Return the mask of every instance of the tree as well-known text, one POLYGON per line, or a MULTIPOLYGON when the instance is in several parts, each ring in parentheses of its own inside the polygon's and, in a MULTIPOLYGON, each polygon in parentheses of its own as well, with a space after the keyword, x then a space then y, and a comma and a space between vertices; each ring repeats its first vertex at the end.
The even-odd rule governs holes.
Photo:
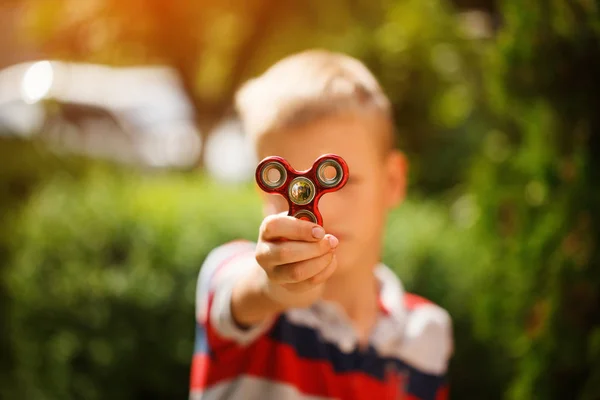
MULTIPOLYGON (((203 144, 213 128, 224 116, 227 111, 234 91, 247 74, 246 69, 268 35, 272 34, 273 25, 286 11, 280 2, 265 0, 253 0, 233 5, 228 3, 212 1, 195 2, 191 1, 172 2, 168 1, 133 1, 103 0, 85 3, 65 0, 57 2, 46 2, 33 0, 28 3, 27 26, 35 39, 40 41, 46 54, 70 60, 99 62, 116 65, 160 63, 172 67, 178 75, 188 100, 196 112, 195 116, 203 144)), ((203 165, 203 150, 198 164, 203 165)))
POLYGON ((135 1, 102 0, 87 2, 64 0, 53 2, 28 0, 25 26, 32 38, 40 43, 47 54, 64 59, 97 62, 115 65, 142 64, 161 64, 171 66, 177 73, 189 101, 195 110, 197 123, 201 136, 201 154, 198 164, 202 167, 206 139, 216 125, 231 113, 232 98, 235 92, 244 81, 276 60, 292 51, 321 44, 328 30, 347 27, 377 10, 378 2, 366 6, 359 1, 307 2, 285 2, 270 0, 252 0, 241 2, 199 1, 135 1), (333 9, 340 12, 326 12, 333 9))
POLYGON ((575 0, 521 2, 514 0, 504 0, 501 4, 504 23, 489 65, 489 99, 502 125, 485 136, 483 156, 472 168, 472 186, 480 207, 480 217, 475 234, 488 238, 490 258, 479 295, 476 299, 480 335, 498 347, 497 373, 507 384, 504 399, 598 399, 600 395, 600 207, 600 98, 600 2, 575 0))

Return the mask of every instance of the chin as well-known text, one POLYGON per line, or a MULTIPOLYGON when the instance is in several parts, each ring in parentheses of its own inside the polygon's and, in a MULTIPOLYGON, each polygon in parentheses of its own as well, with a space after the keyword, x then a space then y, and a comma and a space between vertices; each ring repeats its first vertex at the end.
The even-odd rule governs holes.
POLYGON ((369 254, 365 254, 364 249, 370 247, 359 241, 343 241, 341 240, 336 250, 336 254, 338 265, 336 272, 343 272, 368 267, 363 264, 370 264, 374 255, 369 254))
POLYGON ((354 255, 344 249, 345 246, 343 246, 340 244, 336 253, 337 261, 338 265, 334 274, 335 275, 342 274, 354 268, 354 263, 352 261, 357 259, 354 255))

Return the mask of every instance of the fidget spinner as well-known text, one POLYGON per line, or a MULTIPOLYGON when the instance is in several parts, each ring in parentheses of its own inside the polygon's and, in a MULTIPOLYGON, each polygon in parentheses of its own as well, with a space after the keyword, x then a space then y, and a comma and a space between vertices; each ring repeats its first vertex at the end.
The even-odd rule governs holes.
POLYGON ((341 157, 334 154, 325 154, 316 159, 311 168, 304 171, 295 171, 284 158, 277 156, 267 157, 258 164, 255 175, 257 183, 262 190, 268 193, 281 195, 288 201, 289 209, 288 215, 322 225, 323 220, 318 208, 318 201, 324 194, 339 190, 347 183, 349 172, 347 164, 341 157))

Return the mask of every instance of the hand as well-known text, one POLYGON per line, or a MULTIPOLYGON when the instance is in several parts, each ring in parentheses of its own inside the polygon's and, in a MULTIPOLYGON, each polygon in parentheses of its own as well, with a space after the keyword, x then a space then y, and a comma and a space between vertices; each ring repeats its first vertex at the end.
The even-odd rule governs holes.
POLYGON ((318 299, 321 295, 323 290, 323 284, 333 273, 337 266, 335 250, 338 244, 338 239, 331 235, 325 233, 324 229, 319 225, 282 214, 268 216, 261 225, 256 250, 256 260, 264 272, 265 279, 264 286, 265 293, 284 308, 308 306, 318 299))

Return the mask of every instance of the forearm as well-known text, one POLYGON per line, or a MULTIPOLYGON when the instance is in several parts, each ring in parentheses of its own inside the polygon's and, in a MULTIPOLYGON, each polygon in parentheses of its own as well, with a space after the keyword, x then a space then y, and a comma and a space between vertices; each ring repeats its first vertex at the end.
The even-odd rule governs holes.
POLYGON ((271 296, 269 294, 269 284, 265 272, 257 265, 250 273, 246 274, 234 285, 231 296, 231 313, 236 323, 246 327, 255 325, 275 316, 280 312, 284 311, 284 307, 271 296))

